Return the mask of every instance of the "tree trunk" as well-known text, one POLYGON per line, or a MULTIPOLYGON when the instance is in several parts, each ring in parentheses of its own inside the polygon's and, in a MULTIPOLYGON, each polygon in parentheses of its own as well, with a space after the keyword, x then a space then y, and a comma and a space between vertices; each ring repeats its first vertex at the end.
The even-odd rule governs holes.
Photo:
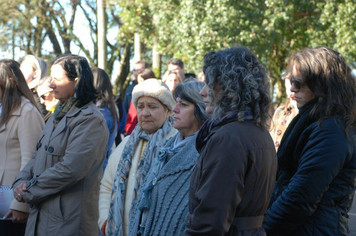
POLYGON ((158 39, 156 36, 154 39, 154 44, 152 50, 152 69, 154 72, 157 78, 160 78, 161 76, 161 56, 157 49, 158 45, 158 39))
POLYGON ((105 0, 97 0, 97 18, 98 40, 98 67, 106 71, 107 67, 107 48, 106 41, 107 43, 106 36, 107 32, 106 21, 106 16, 105 12, 106 2, 105 0))
POLYGON ((141 60, 141 55, 142 51, 141 46, 140 35, 139 33, 135 33, 134 36, 134 61, 136 62, 141 60))
POLYGON ((125 84, 125 82, 130 71, 130 64, 131 50, 130 50, 132 45, 127 43, 127 44, 124 45, 123 52, 120 59, 120 63, 118 72, 118 76, 115 82, 115 86, 123 101, 124 93, 125 92, 123 92, 126 87, 125 84))
POLYGON ((53 49, 56 56, 59 56, 63 54, 58 40, 57 37, 53 31, 52 25, 50 25, 48 29, 47 27, 47 33, 50 40, 53 46, 53 49))

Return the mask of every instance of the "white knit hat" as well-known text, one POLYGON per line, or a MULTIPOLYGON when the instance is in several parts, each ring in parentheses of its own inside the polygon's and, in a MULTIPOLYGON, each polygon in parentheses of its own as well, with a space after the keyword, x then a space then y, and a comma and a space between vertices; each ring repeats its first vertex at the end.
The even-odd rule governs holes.
POLYGON ((132 93, 132 101, 136 109, 137 109, 137 102, 139 98, 143 96, 147 96, 152 97, 158 100, 163 104, 167 106, 171 112, 176 103, 171 92, 170 91, 167 85, 160 80, 154 79, 148 79, 144 81, 135 86, 132 93))

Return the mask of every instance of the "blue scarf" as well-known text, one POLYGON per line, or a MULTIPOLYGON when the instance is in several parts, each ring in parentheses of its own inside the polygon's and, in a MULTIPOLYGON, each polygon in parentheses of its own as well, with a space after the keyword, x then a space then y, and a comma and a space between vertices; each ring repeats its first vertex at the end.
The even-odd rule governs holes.
MULTIPOLYGON (((144 149, 140 163, 137 171, 134 189, 133 191, 139 192, 141 185, 144 181, 147 174, 151 166, 153 159, 158 155, 158 151, 163 144, 166 136, 170 133, 173 128, 173 120, 170 116, 164 123, 162 127, 154 133, 149 135, 138 125, 136 127, 131 134, 121 156, 114 179, 113 184, 109 211, 107 225, 107 236, 123 236, 123 226, 124 210, 126 191, 126 187, 133 156, 137 146, 141 139, 147 140, 148 142, 144 149)), ((135 198, 131 204, 132 206, 135 202, 135 198)))

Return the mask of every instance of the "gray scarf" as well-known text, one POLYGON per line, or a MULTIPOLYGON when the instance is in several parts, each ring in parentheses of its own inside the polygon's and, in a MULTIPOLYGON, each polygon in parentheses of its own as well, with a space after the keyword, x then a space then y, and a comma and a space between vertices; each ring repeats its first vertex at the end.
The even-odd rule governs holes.
MULTIPOLYGON (((111 196, 109 212, 107 223, 107 227, 108 236, 123 236, 123 226, 124 210, 127 182, 133 156, 140 139, 148 140, 148 142, 144 149, 140 163, 138 168, 135 182, 134 191, 139 192, 142 183, 143 183, 152 163, 164 141, 166 136, 170 133, 173 128, 173 120, 170 116, 164 123, 162 127, 153 134, 148 135, 138 124, 130 136, 121 156, 114 179, 111 196)), ((132 206, 135 202, 135 198, 131 204, 132 206)))

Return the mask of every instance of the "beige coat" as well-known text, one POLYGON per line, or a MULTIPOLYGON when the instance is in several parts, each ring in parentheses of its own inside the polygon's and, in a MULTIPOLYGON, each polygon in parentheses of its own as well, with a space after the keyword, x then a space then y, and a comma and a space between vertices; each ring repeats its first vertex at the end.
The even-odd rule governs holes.
MULTIPOLYGON (((20 107, 13 112, 13 116, 9 119, 8 123, 0 127, 0 184, 10 186, 14 180, 16 176, 31 158, 32 154, 36 149, 36 144, 40 137, 44 126, 44 122, 41 115, 34 105, 27 99, 23 97, 21 103, 20 107)), ((15 200, 14 199, 10 206, 11 209, 24 212, 29 212, 29 205, 25 203, 20 203, 15 200)))
POLYGON ((60 235, 73 236, 98 236, 98 201, 100 180, 102 176, 102 168, 106 153, 106 147, 108 140, 109 132, 104 118, 94 104, 91 102, 81 108, 73 106, 54 129, 52 116, 47 122, 38 145, 39 148, 34 157, 19 174, 14 183, 14 187, 23 182, 28 182, 27 189, 22 198, 27 202, 33 204, 30 213, 26 229, 26 236, 56 236, 60 235))

